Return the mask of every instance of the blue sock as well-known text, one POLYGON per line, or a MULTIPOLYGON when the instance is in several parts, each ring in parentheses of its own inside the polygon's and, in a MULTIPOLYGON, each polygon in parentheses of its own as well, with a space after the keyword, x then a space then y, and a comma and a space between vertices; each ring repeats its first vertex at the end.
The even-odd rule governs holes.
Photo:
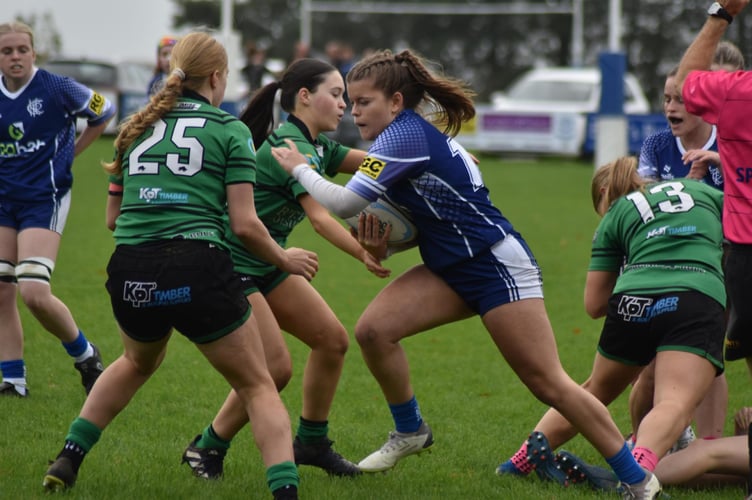
POLYGON ((637 483, 643 480, 645 476, 644 470, 639 466, 625 443, 621 450, 614 456, 606 459, 607 463, 611 466, 617 476, 622 483, 632 484, 637 483))
POLYGON ((77 338, 72 342, 68 343, 63 342, 62 344, 65 349, 70 356, 75 358, 79 356, 84 353, 87 349, 89 344, 88 341, 82 332, 79 329, 79 334, 77 338))
POLYGON ((26 373, 26 368, 23 359, 16 359, 18 360, 0 361, 0 370, 4 379, 25 379, 26 373))
POLYGON ((409 433, 416 432, 423 422, 418 404, 414 395, 411 399, 404 403, 394 405, 390 404, 389 407, 396 425, 396 432, 409 433))

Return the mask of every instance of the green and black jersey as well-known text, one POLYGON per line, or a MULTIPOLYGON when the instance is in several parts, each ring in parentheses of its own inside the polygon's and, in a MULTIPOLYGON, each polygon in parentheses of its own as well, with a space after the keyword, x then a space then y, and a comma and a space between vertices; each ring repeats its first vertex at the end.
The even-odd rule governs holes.
POLYGON ((725 306, 726 298, 722 268, 722 244, 723 240, 721 219, 723 196, 719 190, 692 179, 676 179, 648 185, 644 190, 631 193, 615 201, 601 221, 594 236, 589 270, 617 272, 622 268, 613 293, 632 293, 655 294, 674 291, 695 291, 705 294, 725 306))
POLYGON ((172 110, 146 130, 124 153, 122 177, 113 181, 122 183, 124 189, 121 210, 114 233, 117 244, 137 244, 150 241, 180 238, 194 240, 207 240, 227 249, 225 238, 226 184, 255 182, 255 155, 250 132, 244 124, 231 115, 198 98, 181 97, 172 110))
MULTIPOLYGON (((274 239, 282 247, 286 246, 288 237, 295 226, 305 218, 305 213, 297 198, 306 192, 304 188, 281 168, 271 154, 271 147, 287 147, 283 139, 291 139, 302 154, 307 158, 310 165, 320 173, 332 176, 336 174, 339 167, 350 149, 321 134, 314 141, 301 121, 292 116, 289 121, 283 124, 271 134, 258 150, 256 159, 257 169, 254 193, 255 207, 258 215, 274 239)), ((262 276, 272 271, 275 267, 250 254, 236 236, 226 228, 226 236, 229 242, 236 271, 253 276, 262 276)))

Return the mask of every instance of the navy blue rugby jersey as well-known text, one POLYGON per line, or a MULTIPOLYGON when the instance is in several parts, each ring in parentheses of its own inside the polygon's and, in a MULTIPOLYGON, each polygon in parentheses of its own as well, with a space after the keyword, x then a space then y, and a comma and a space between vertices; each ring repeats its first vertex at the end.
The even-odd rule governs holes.
POLYGON ((71 169, 74 157, 74 143, 76 135, 76 121, 79 116, 87 119, 89 124, 96 126, 113 116, 116 110, 114 105, 101 95, 69 78, 56 75, 41 69, 35 69, 31 79, 24 87, 15 92, 10 92, 0 78, 0 199, 24 202, 29 201, 42 201, 65 194, 72 186, 72 174, 71 169))
MULTIPOLYGON (((638 172, 641 177, 659 180, 667 180, 685 178, 689 173, 692 164, 684 164, 682 157, 686 151, 679 138, 673 135, 669 128, 651 135, 646 138, 641 148, 638 167, 638 172)), ((707 175, 701 181, 723 191, 723 177, 719 165, 710 164, 707 175)), ((717 152, 716 127, 713 126, 711 135, 707 142, 702 149, 717 152)))
POLYGON ((440 269, 475 256, 502 239, 509 233, 517 234, 512 225, 492 203, 478 167, 464 148, 452 138, 445 135, 429 122, 412 110, 405 110, 377 137, 358 171, 348 183, 347 188, 370 201, 385 196, 408 213, 418 229, 418 243, 423 261, 430 269, 440 269))

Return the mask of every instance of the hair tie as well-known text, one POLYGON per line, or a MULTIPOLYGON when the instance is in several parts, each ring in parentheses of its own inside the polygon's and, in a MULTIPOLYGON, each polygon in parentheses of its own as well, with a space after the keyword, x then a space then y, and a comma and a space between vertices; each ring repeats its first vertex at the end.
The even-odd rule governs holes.
POLYGON ((176 68, 172 70, 171 74, 173 75, 177 75, 181 81, 184 81, 186 78, 186 76, 183 70, 179 68, 176 68))

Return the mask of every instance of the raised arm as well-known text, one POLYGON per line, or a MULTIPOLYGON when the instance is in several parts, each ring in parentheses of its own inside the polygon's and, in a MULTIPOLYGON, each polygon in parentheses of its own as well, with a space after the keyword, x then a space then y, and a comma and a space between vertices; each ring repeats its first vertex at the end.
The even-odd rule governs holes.
POLYGON ((696 38, 690 45, 681 59, 676 77, 676 85, 680 95, 687 76, 692 70, 709 70, 717 46, 724 34, 730 23, 722 13, 727 13, 732 19, 744 9, 751 0, 722 0, 714 3, 709 12, 717 11, 717 13, 709 16, 696 38), (717 2, 724 11, 718 14, 716 4, 717 2))

